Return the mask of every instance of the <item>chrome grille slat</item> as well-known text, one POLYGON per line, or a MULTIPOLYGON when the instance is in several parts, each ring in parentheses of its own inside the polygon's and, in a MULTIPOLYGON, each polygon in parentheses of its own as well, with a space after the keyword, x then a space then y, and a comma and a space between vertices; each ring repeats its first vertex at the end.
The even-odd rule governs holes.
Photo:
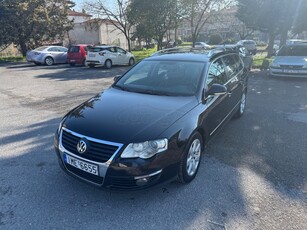
POLYGON ((92 140, 88 137, 77 134, 78 135, 74 135, 73 132, 66 131, 65 129, 62 129, 62 144, 65 149, 72 153, 85 159, 86 159, 102 163, 106 162, 119 150, 119 146, 105 144, 103 143, 99 143, 92 140), (88 149, 86 153, 80 154, 77 150, 77 145, 78 143, 82 138, 89 139, 89 145, 88 149))

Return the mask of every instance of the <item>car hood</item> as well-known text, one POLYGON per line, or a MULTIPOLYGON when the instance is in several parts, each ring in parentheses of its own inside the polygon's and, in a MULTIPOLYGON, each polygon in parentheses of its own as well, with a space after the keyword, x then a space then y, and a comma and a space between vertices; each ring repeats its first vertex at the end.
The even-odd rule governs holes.
POLYGON ((280 65, 307 65, 307 57, 305 56, 276 56, 273 62, 280 65))
POLYGON ((94 97, 71 111, 67 116, 62 126, 70 130, 89 137, 109 141, 126 144, 130 143, 139 142, 156 139, 169 127, 198 104, 198 100, 195 96, 187 97, 176 97, 152 95, 142 94, 124 91, 115 88, 111 88, 94 97))

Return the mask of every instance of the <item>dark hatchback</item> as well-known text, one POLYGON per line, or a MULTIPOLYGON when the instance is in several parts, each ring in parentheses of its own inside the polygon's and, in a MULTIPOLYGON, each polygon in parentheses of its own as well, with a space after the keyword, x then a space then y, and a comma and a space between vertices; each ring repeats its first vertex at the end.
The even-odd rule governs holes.
POLYGON ((73 176, 101 187, 123 190, 135 190, 150 187, 166 181, 177 179, 183 183, 187 183, 193 180, 197 173, 205 145, 232 116, 239 117, 243 115, 246 103, 247 83, 247 73, 242 61, 237 53, 216 49, 210 51, 202 50, 185 49, 181 50, 176 49, 160 52, 140 62, 122 76, 116 78, 114 83, 110 88, 75 108, 64 117, 60 124, 55 136, 55 148, 60 165, 64 171, 73 176))

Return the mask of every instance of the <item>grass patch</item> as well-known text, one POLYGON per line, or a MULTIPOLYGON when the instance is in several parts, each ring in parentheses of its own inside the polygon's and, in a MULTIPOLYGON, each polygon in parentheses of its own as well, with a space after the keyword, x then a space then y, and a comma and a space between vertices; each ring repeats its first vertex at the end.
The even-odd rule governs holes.
POLYGON ((26 61, 25 57, 21 56, 12 56, 10 57, 0 57, 0 62, 15 62, 26 61))
POLYGON ((152 54, 158 50, 155 48, 151 48, 153 49, 147 49, 139 51, 132 51, 133 55, 134 54, 136 61, 137 62, 138 62, 144 59, 144 58, 148 57, 152 54))
POLYGON ((273 58, 267 58, 266 55, 255 55, 253 58, 253 68, 260 68, 262 65, 264 60, 266 60, 270 62, 268 63, 272 63, 273 58))

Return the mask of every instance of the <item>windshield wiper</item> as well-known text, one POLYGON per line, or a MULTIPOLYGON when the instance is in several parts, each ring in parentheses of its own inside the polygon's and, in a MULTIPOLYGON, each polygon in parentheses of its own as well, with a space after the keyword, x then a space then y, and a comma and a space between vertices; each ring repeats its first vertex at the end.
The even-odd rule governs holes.
POLYGON ((166 92, 163 92, 151 90, 139 90, 135 92, 140 93, 154 95, 169 96, 170 96, 172 95, 166 92))
POLYGON ((132 91, 122 86, 118 85, 113 85, 114 88, 116 88, 120 89, 124 91, 132 91))

